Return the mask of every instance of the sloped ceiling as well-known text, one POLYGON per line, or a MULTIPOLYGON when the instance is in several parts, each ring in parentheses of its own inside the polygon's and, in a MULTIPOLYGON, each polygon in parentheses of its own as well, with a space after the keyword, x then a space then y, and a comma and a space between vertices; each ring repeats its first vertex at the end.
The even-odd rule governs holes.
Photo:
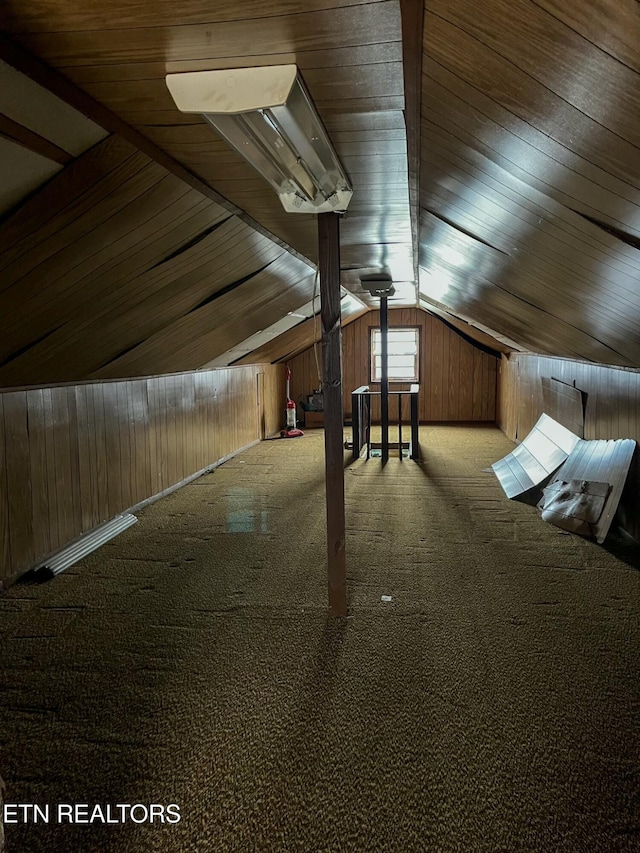
POLYGON ((596 3, 553 0, 487 0, 480 8, 470 0, 431 0, 425 5, 421 131, 420 240, 421 291, 459 313, 466 314, 535 351, 623 365, 640 365, 640 77, 640 5, 634 0, 600 0, 596 3))
MULTIPOLYGON (((113 134, 86 152, 65 150, 70 159, 56 162, 25 191, 60 173, 2 225, 0 310, 13 321, 0 346, 0 385, 193 369, 213 362, 311 299, 317 240, 314 217, 285 215, 270 188, 197 117, 178 114, 163 82, 166 72, 297 62, 356 191, 341 227, 342 284, 370 305, 358 282, 362 273, 387 268, 396 280, 397 304, 420 304, 502 350, 512 347, 628 366, 640 366, 640 170, 639 141, 640 5, 635 1, 486 0, 480 8, 470 0, 329 0, 261 0, 133 4, 118 0, 6 0, 0 9, 0 27, 9 35, 4 44, 23 48, 55 71, 35 77, 113 134)), ((313 341, 313 325, 307 320, 254 352, 273 361, 313 341)), ((49 143, 66 150, 50 133, 49 143)))

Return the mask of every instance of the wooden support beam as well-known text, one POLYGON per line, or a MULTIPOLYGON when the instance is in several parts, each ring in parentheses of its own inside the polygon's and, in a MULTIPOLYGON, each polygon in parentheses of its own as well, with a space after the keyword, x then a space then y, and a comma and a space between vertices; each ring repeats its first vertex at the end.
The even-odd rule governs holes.
POLYGON ((339 215, 334 213, 318 214, 318 240, 322 328, 325 453, 329 606, 333 615, 344 617, 347 612, 346 583, 345 526, 342 373, 342 351, 341 340, 339 215))
POLYGON ((71 154, 58 146, 5 115, 0 113, 0 136, 21 146, 34 153, 65 166, 74 159, 71 154))
POLYGON ((144 135, 92 97, 66 77, 43 62, 0 31, 0 59, 44 88, 55 95, 107 131, 118 134, 135 147, 185 183, 220 205, 297 258, 310 266, 314 266, 312 261, 262 225, 215 190, 144 135))
POLYGON ((418 289, 419 251, 420 191, 421 129, 422 68, 423 44, 424 0, 400 0, 402 29, 403 67, 405 102, 405 121, 407 133, 408 182, 415 282, 418 289))
POLYGON ((389 458, 389 405, 388 362, 388 300, 386 296, 380 296, 380 303, 381 354, 381 458, 383 466, 387 463, 389 458))

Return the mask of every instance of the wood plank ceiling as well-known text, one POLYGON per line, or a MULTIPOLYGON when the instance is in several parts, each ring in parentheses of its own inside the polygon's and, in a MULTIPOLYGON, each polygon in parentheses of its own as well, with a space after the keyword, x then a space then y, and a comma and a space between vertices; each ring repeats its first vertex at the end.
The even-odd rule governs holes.
POLYGON ((486 0, 481 10, 470 0, 429 0, 425 7, 423 53, 420 264, 422 294, 455 311, 471 317, 536 351, 622 365, 640 365, 640 94, 640 5, 634 0, 600 0, 596 3, 550 0, 486 0))
POLYGON ((272 190, 245 161, 216 136, 200 117, 178 113, 164 82, 166 73, 296 62, 355 188, 354 199, 342 224, 341 255, 346 285, 363 294, 358 283, 361 272, 388 268, 398 284, 398 301, 415 304, 415 292, 408 201, 400 7, 397 0, 290 0, 204 3, 198 0, 133 4, 117 0, 70 3, 64 0, 33 4, 7 0, 0 14, 0 25, 12 38, 59 71, 155 143, 270 232, 314 263, 318 260, 315 216, 286 214, 272 190))
MULTIPOLYGON (((0 310, 17 318, 0 349, 0 383, 39 382, 84 376, 107 377, 202 367, 310 299, 317 241, 314 217, 285 215, 270 188, 197 117, 177 113, 164 82, 165 73, 262 64, 297 63, 355 188, 354 200, 342 223, 342 283, 370 304, 358 285, 361 273, 387 268, 397 282, 398 304, 416 304, 415 271, 419 265, 420 302, 456 324, 471 322, 509 347, 628 366, 640 366, 640 94, 640 5, 634 0, 486 0, 480 9, 470 0, 345 0, 232 0, 137 3, 114 0, 5 0, 0 9, 0 26, 12 42, 31 52, 116 116, 102 115, 102 125, 119 133, 75 161, 4 225, 3 244, 17 246, 1 259, 0 310), (91 172, 87 200, 78 191, 79 179, 91 172), (63 204, 64 187, 73 188, 74 202, 63 204)), ((314 338, 309 321, 281 338, 283 356, 314 338)), ((276 340, 258 351, 276 357, 276 340)))

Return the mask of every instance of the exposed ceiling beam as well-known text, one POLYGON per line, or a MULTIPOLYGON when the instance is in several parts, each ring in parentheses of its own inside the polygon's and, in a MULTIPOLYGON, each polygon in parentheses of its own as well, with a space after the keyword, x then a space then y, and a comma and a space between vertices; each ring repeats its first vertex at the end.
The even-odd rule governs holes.
POLYGON ((0 136, 25 148, 47 159, 65 166, 74 159, 73 155, 41 136, 1 113, 0 114, 0 136))
POLYGON ((187 184, 219 204, 256 230, 310 266, 315 268, 315 264, 276 235, 268 231, 259 223, 191 172, 149 139, 58 72, 0 32, 0 58, 18 71, 24 74, 109 132, 116 133, 187 184))
POLYGON ((413 262, 416 291, 416 304, 419 304, 419 202, 420 180, 422 72, 424 0, 400 0, 402 27, 403 67, 405 102, 404 112, 406 125, 409 199, 413 253, 413 262))

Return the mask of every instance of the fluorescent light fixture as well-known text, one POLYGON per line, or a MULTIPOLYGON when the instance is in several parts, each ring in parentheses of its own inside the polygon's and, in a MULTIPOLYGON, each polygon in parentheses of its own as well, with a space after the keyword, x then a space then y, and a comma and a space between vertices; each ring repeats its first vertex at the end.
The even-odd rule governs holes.
POLYGON ((186 113, 198 113, 269 182, 278 195, 285 210, 292 213, 345 212, 352 196, 352 188, 295 65, 282 65, 238 69, 192 72, 166 75, 167 86, 179 110, 186 113))
POLYGON ((70 566, 74 564, 137 522, 137 517, 128 513, 118 516, 94 529, 68 546, 35 567, 33 571, 46 573, 52 575, 57 575, 70 566))

